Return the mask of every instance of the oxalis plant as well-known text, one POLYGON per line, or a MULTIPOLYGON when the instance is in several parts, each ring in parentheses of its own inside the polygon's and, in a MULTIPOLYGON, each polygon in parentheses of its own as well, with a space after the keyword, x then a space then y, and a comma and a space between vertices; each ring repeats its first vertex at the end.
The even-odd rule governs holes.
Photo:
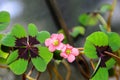
MULTIPOLYGON (((93 12, 81 14, 79 18, 79 22, 84 26, 92 26, 97 25, 99 21, 103 24, 100 25, 100 31, 98 31, 94 32, 87 36, 83 47, 79 47, 77 48, 67 43, 66 37, 62 30, 58 32, 60 33, 55 33, 51 34, 47 31, 38 31, 38 30, 35 24, 29 23, 26 31, 23 25, 17 24, 15 24, 9 32, 5 34, 6 33, 1 33, 0 36, 0 68, 6 68, 12 71, 14 74, 23 76, 23 80, 29 79, 30 80, 38 80, 40 76, 41 73, 47 70, 50 76, 50 80, 52 80, 52 72, 54 72, 56 77, 60 80, 63 80, 62 76, 61 76, 57 70, 58 69, 57 67, 59 63, 63 63, 66 68, 68 72, 66 76, 66 80, 70 79, 71 72, 70 68, 69 63, 76 62, 77 62, 78 66, 79 66, 83 65, 78 61, 81 60, 81 56, 83 59, 83 55, 87 56, 84 60, 88 59, 90 63, 90 67, 92 67, 92 74, 88 73, 86 74, 86 73, 82 71, 83 75, 86 79, 95 80, 108 80, 109 78, 109 73, 111 73, 111 68, 115 73, 112 74, 115 75, 119 75, 119 73, 116 73, 116 67, 119 67, 120 61, 119 53, 120 47, 120 37, 118 33, 114 32, 111 31, 110 20, 111 19, 113 10, 116 3, 116 0, 115 0, 112 5, 108 4, 103 5, 98 12, 93 12), (99 14, 103 13, 107 13, 105 12, 109 12, 108 21, 106 22, 102 16, 99 14), (31 75, 34 69, 38 71, 38 73, 36 77, 35 78, 31 77, 31 75), (30 70, 28 66, 32 66, 30 70), (86 75, 88 74, 90 74, 91 75, 86 75)), ((10 22, 10 15, 9 13, 5 11, 1 11, 0 14, 0 31, 2 31, 6 29, 10 22)), ((81 34, 84 35, 85 31, 85 28, 81 26, 76 26, 70 34, 73 38, 75 38, 81 34)), ((119 80, 119 76, 117 76, 116 79, 119 80)), ((84 62, 83 60, 83 64, 87 64, 84 62)))

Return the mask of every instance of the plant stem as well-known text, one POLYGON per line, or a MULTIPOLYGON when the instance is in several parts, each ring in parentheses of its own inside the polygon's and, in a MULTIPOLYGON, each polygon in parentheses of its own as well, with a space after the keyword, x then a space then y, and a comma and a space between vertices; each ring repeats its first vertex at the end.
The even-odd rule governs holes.
POLYGON ((88 65, 86 64, 86 61, 84 61, 84 59, 81 59, 82 57, 80 57, 78 56, 78 58, 76 60, 78 66, 78 68, 83 76, 84 76, 84 78, 89 79, 90 78, 89 72, 88 71, 86 72, 83 69, 79 63, 79 60, 82 60, 83 63, 85 64, 85 68, 88 68, 88 65), (87 66, 86 65, 87 65, 87 66), (87 73, 87 74, 86 74, 87 73))
POLYGON ((36 80, 33 78, 29 76, 32 74, 32 73, 34 69, 34 66, 32 66, 32 67, 26 76, 27 79, 32 80, 36 80))
POLYGON ((109 13, 107 24, 107 31, 111 32, 109 31, 111 31, 111 21, 113 14, 113 12, 115 8, 117 1, 118 0, 114 0, 112 4, 112 8, 109 13))
POLYGON ((37 77, 36 75, 36 80, 39 80, 39 78, 41 74, 41 72, 38 72, 37 77))
POLYGON ((115 69, 115 74, 116 80, 119 80, 119 72, 118 67, 120 67, 116 65, 114 69, 115 69))
POLYGON ((30 76, 32 73, 34 69, 34 66, 32 66, 32 68, 30 70, 27 75, 30 76))
POLYGON ((26 80, 26 75, 24 73, 22 76, 22 80, 26 80))
POLYGON ((107 25, 107 24, 104 18, 98 13, 97 12, 97 17, 102 24, 103 24, 106 29, 108 28, 107 25))
POLYGON ((4 66, 0 65, 0 68, 8 68, 8 66, 4 66))
POLYGON ((50 64, 49 63, 48 67, 53 70, 53 71, 58 78, 59 80, 63 80, 62 76, 61 76, 54 65, 53 66, 50 64))
POLYGON ((86 60, 84 56, 83 57, 84 52, 81 52, 82 51, 85 49, 81 47, 76 49, 80 50, 80 52, 80 54, 79 54, 77 59, 76 60, 78 67, 78 68, 84 77, 88 79, 90 78, 90 74, 87 61, 86 60), (85 72, 82 68, 80 64, 79 65, 79 60, 82 60, 83 63, 85 68, 86 68, 87 72, 87 75, 85 72))
POLYGON ((87 62, 87 61, 83 55, 80 55, 82 56, 78 56, 80 57, 78 58, 82 60, 84 65, 86 69, 86 71, 89 77, 90 75, 89 66, 87 62))
POLYGON ((112 57, 120 64, 120 57, 119 57, 112 53, 105 51, 104 53, 112 57))
POLYGON ((67 39, 69 44, 73 45, 71 36, 70 35, 66 24, 63 18, 60 10, 57 5, 56 0, 51 0, 49 1, 51 8, 52 6, 52 11, 54 12, 54 16, 56 16, 58 21, 58 22, 63 30, 67 39))
POLYGON ((26 78, 30 80, 37 80, 33 78, 27 75, 26 74, 26 78))
POLYGON ((92 67, 93 70, 95 70, 95 67, 92 59, 90 59, 90 63, 92 67))
POLYGON ((52 80, 53 76, 52 78, 52 73, 50 67, 47 67, 48 72, 50 77, 49 80, 52 80))
POLYGON ((64 59, 62 62, 65 66, 67 70, 67 71, 66 79, 64 80, 70 80, 71 72, 71 70, 69 65, 64 59))
POLYGON ((77 50, 83 51, 85 49, 81 47, 76 49, 79 49, 77 50))

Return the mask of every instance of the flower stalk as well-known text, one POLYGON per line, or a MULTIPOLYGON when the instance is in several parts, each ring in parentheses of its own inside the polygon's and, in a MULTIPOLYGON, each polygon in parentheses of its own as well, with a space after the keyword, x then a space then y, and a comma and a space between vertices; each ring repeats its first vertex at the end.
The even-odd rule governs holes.
POLYGON ((113 0, 112 7, 110 11, 109 12, 107 23, 107 31, 110 32, 111 32, 111 21, 115 7, 117 3, 117 0, 113 0))
POLYGON ((64 59, 62 62, 66 68, 67 69, 67 73, 66 78, 65 80, 70 80, 71 72, 70 66, 64 59))

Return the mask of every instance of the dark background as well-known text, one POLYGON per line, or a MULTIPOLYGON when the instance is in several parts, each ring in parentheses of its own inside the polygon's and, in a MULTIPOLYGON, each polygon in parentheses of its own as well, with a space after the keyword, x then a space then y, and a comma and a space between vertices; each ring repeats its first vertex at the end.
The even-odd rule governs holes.
MULTIPOLYGON (((39 32, 41 30, 46 30, 50 32, 51 33, 56 33, 58 30, 60 26, 56 25, 55 22, 56 22, 53 18, 50 11, 48 6, 46 2, 46 0, 0 0, 0 11, 5 10, 10 12, 11 16, 11 22, 8 28, 3 32, 7 33, 11 28, 14 24, 19 23, 23 25, 27 28, 27 25, 30 23, 34 23, 39 28, 39 32)), ((95 11, 95 10, 99 9, 99 8, 102 4, 109 3, 111 4, 113 0, 56 0, 57 2, 57 4, 61 11, 63 17, 70 31, 74 26, 77 26, 81 24, 78 22, 78 18, 82 13, 95 11)), ((114 31, 120 33, 120 26, 119 28, 120 22, 120 14, 119 16, 120 8, 120 0, 118 0, 117 6, 116 7, 112 18, 112 22, 111 27, 112 25, 112 31, 114 31)), ((99 30, 98 26, 94 26, 96 27, 88 27, 86 28, 86 32, 85 36, 79 37, 74 43, 75 46, 78 47, 83 46, 85 39, 85 37, 94 31, 99 30)), ((0 69, 0 80, 12 80, 15 78, 11 72, 8 70, 6 70, 0 69)), ((76 70, 74 65, 71 65, 72 71, 72 73, 71 80, 84 80, 80 73, 76 70)), ((41 76, 40 80, 48 80, 49 78, 48 74, 46 72, 42 74, 44 76, 41 76)), ((62 75, 65 75, 65 69, 61 64, 59 68, 62 75)), ((105 17, 105 19, 107 19, 106 15, 104 15, 105 17)), ((17 80, 21 77, 17 77, 19 78, 13 80, 17 80)), ((115 79, 110 79, 113 80, 115 79)))

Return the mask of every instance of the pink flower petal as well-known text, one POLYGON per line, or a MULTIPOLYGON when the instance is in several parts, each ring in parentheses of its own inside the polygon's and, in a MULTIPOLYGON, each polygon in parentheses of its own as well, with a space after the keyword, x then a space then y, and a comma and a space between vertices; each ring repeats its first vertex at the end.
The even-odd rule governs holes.
POLYGON ((50 46, 52 42, 53 41, 49 38, 45 40, 45 44, 46 46, 50 46))
POLYGON ((61 42, 64 38, 64 35, 62 33, 58 34, 58 37, 57 37, 61 42))
POLYGON ((64 44, 61 50, 63 52, 67 51, 66 50, 66 45, 64 44))
POLYGON ((69 55, 67 59, 68 61, 68 62, 72 63, 75 59, 75 56, 73 55, 69 55))
POLYGON ((56 50, 57 48, 57 50, 61 50, 64 46, 61 42, 64 38, 64 35, 62 34, 52 34, 50 38, 46 39, 45 44, 48 48, 49 46, 49 50, 52 52, 56 50))
POLYGON ((62 43, 60 43, 58 47, 55 49, 60 50, 62 50, 64 48, 64 44, 62 43))
POLYGON ((64 58, 67 58, 69 56, 65 54, 67 53, 62 52, 64 53, 60 53, 60 56, 64 58))
POLYGON ((49 51, 53 52, 57 49, 52 45, 50 46, 49 47, 49 51))
POLYGON ((68 44, 66 44, 66 47, 69 48, 74 48, 68 44))
POLYGON ((79 50, 75 48, 72 49, 72 53, 74 56, 78 56, 79 54, 79 50))
POLYGON ((52 33, 51 38, 56 38, 57 40, 58 34, 53 34, 52 33))

